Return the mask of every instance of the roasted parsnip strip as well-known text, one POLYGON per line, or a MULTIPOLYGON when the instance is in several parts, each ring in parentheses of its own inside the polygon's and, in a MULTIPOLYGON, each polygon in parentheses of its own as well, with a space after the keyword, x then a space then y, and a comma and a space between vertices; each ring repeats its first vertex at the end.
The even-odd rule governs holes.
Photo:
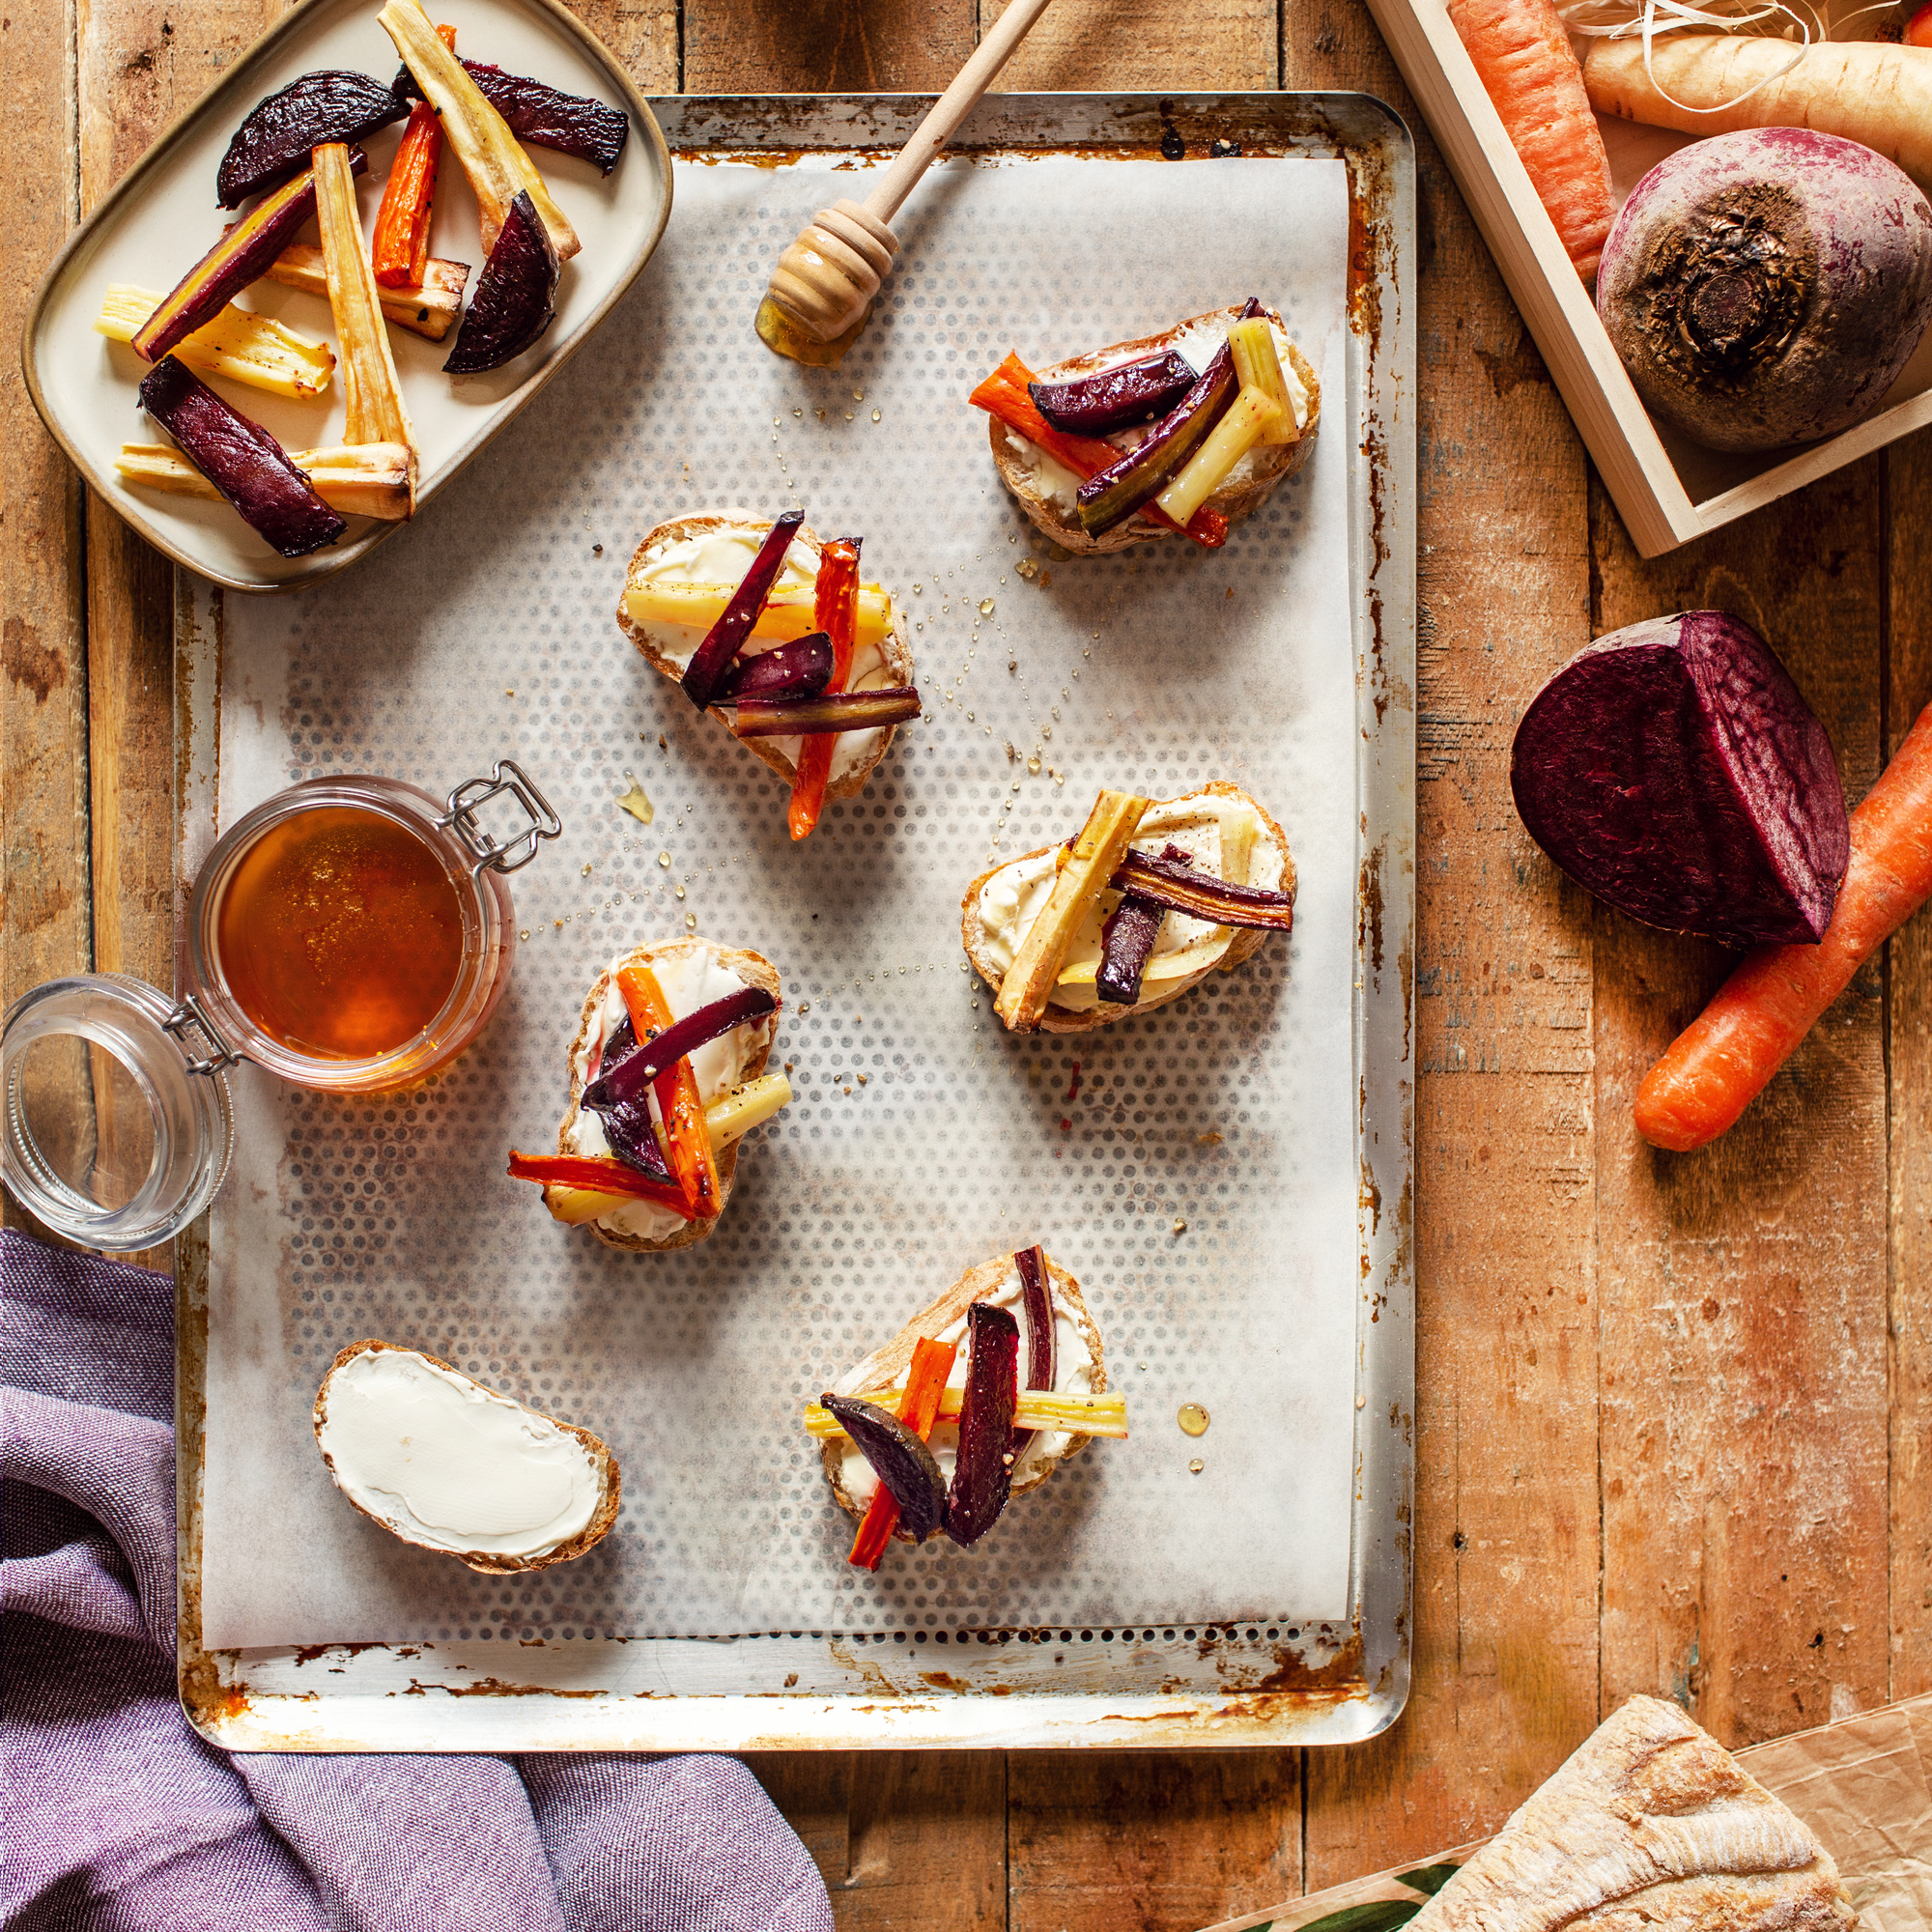
MULTIPOLYGON (((1115 1393, 1086 1394, 1020 1390, 1014 1417, 1015 1429, 1064 1431, 1117 1439, 1127 1438, 1128 1425, 1124 1394, 1115 1393)), ((806 1431, 816 1439, 829 1439, 845 1434, 837 1418, 819 1403, 807 1404, 804 1413, 806 1431)), ((949 1386, 941 1396, 937 1419, 956 1419, 962 1406, 964 1389, 949 1386)), ((896 1411, 905 1391, 900 1387, 883 1391, 866 1391, 863 1399, 896 1411)))
POLYGON ((1258 440, 1265 444, 1284 445, 1297 440, 1300 434, 1267 317, 1258 316, 1237 321, 1229 330, 1228 339, 1238 384, 1243 388, 1255 387, 1278 406, 1280 416, 1266 424, 1258 440))
POLYGON ((348 445, 399 444, 409 447, 410 514, 413 513, 417 469, 412 426, 403 400, 368 251, 364 242, 346 146, 330 142, 313 150, 318 219, 329 301, 341 349, 346 415, 345 441, 348 445))
MULTIPOLYGON (((411 451, 402 444, 375 443, 351 446, 334 446, 290 452, 291 461, 305 473, 317 495, 337 513, 362 515, 384 521, 404 521, 411 513, 411 451)), ((220 496, 213 486, 171 445, 123 444, 115 468, 128 481, 165 492, 213 499, 220 496)))
MULTIPOLYGON (((298 400, 319 396, 328 387, 336 358, 326 343, 302 335, 274 319, 237 308, 231 303, 177 344, 171 353, 191 368, 228 378, 253 387, 298 400)), ((111 340, 128 344, 163 299, 159 293, 119 282, 106 288, 95 330, 111 340)))
POLYGON ((423 94, 440 115, 443 131, 476 194, 481 213, 482 241, 486 255, 491 251, 518 190, 526 190, 561 260, 581 252, 582 242, 549 192, 542 177, 497 109, 490 104, 455 55, 443 43, 417 0, 387 0, 378 16, 423 94))
MULTIPOLYGON (((738 587, 731 584, 649 581, 631 583, 625 591, 625 607, 632 620, 640 627, 678 626, 707 633, 717 622, 738 587)), ((816 631, 814 585, 781 585, 771 592, 751 632, 753 639, 791 640, 816 631)), ((856 616, 855 649, 881 646, 891 627, 893 611, 891 596, 877 583, 860 585, 856 616)))
MULTIPOLYGON (((470 265, 431 256, 422 285, 396 289, 379 289, 384 315, 391 322, 432 341, 440 341, 460 316, 470 265)), ((298 242, 290 244, 266 272, 263 278, 327 299, 327 288, 321 248, 313 243, 298 242)))
POLYGON ((1045 908, 1033 923, 1003 980, 995 1009, 1002 1022, 1011 1031, 1031 1031, 1037 1026, 1089 908, 1106 887, 1151 801, 1146 798, 1104 789, 1071 849, 1059 853, 1054 888, 1045 908))

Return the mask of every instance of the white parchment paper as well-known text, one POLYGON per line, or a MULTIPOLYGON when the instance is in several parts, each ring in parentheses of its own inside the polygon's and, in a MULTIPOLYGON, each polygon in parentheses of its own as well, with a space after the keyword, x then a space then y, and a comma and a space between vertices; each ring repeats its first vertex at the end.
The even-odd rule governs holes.
POLYGON ((1350 971, 1356 900, 1355 729, 1347 569, 1346 176, 1340 160, 955 160, 934 170, 898 224, 905 250, 882 309, 840 371, 805 371, 770 356, 750 329, 768 266, 810 210, 864 183, 822 156, 783 167, 680 161, 670 233, 634 292, 546 394, 418 522, 355 571, 294 599, 230 601, 220 729, 222 822, 302 776, 374 770, 441 790, 511 754, 551 793, 567 832, 513 881, 521 934, 513 984, 484 1040, 420 1089, 353 1101, 298 1093, 239 1069, 237 1166, 214 1211, 205 1501, 204 1637, 208 1645, 1313 1618, 1347 1614, 1357 1261, 1350 971), (800 1406, 980 1259, 1039 1238, 1082 1282, 1133 1420, 1130 1441, 1094 1444, 972 1551, 897 1546, 875 1577, 842 1562, 850 1535, 798 1423, 800 1406), (1037 366, 1253 294, 1275 302, 1321 377, 1327 405, 1312 463, 1212 555, 1175 541, 1090 561, 1055 560, 1002 490, 966 391, 1012 347, 1037 366), (633 545, 661 517, 734 505, 773 514, 796 497, 820 532, 864 534, 864 567, 907 610, 928 719, 904 730, 867 792, 792 848, 778 781, 635 656, 611 617, 633 545), (1159 1012, 1074 1039, 1006 1036, 959 952, 958 898, 984 866, 1071 835, 1103 783, 1168 797, 1218 777, 1247 785, 1286 826, 1301 881, 1293 938, 1159 1012), (675 1256, 625 1256, 550 1221, 504 1153, 553 1148, 582 996, 606 960, 690 926, 780 965, 796 1103, 746 1146, 731 1208, 712 1240, 675 1256), (487 1578, 390 1539, 339 1498, 314 1450, 308 1405, 333 1352, 365 1335, 424 1349, 609 1440, 624 1468, 623 1515, 590 1556, 527 1578, 487 1578), (646 827, 616 807, 634 773, 656 809, 646 827), (1185 1401, 1213 1417, 1198 1441, 1175 1423, 1185 1401))

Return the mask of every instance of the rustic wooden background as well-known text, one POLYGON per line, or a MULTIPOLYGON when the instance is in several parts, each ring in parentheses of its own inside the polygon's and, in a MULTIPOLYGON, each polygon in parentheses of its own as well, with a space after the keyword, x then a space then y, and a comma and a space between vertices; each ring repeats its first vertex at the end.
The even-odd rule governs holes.
MULTIPOLYGON (((1421 184, 1417 1360, 1414 1691, 1400 1724, 1370 1747, 1322 1752, 759 1756, 753 1763, 822 1864, 845 1931, 1177 1932, 1486 1833, 1627 1693, 1676 1696, 1726 1742, 1756 1741, 1932 1687, 1932 1297, 1923 1236, 1932 1208, 1932 923, 1920 920, 1861 975, 1758 1108, 1715 1150, 1677 1159, 1642 1147, 1629 1122, 1634 1083, 1723 972, 1719 953, 1630 924, 1560 879, 1521 832, 1507 796, 1507 749, 1520 711, 1549 671, 1602 631, 1680 607, 1725 606, 1769 636, 1831 731, 1854 800, 1932 693, 1932 437, 1924 435, 1659 563, 1639 561, 1359 0, 1058 0, 1008 72, 1012 88, 1352 88, 1390 99, 1417 129, 1421 184)), ((4 0, 4 997, 78 969, 170 978, 173 573, 81 487, 35 418, 13 348, 45 262, 158 130, 281 11, 278 0, 4 0)), ((980 0, 576 0, 646 91, 937 90, 998 10, 980 0)))

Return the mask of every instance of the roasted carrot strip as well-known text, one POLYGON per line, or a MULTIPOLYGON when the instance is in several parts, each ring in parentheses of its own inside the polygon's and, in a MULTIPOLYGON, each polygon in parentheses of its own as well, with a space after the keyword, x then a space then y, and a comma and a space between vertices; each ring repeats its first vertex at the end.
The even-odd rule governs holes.
POLYGON ((682 1193, 613 1158, 583 1155, 528 1155, 513 1151, 509 1156, 508 1174, 513 1179, 644 1201, 693 1219, 682 1193))
MULTIPOLYGON (((681 1185, 688 1211, 694 1219, 709 1219, 722 1211, 721 1189, 703 1105, 695 1072, 688 1056, 657 1077, 652 1088, 668 1139, 668 1161, 681 1185)), ((620 969, 616 981, 640 1043, 670 1028, 674 1018, 654 974, 645 966, 632 964, 620 969)))
MULTIPOLYGON (((908 1372, 906 1390, 898 1411, 900 1420, 923 1439, 930 1435, 957 1351, 957 1341, 949 1344, 923 1337, 916 1342, 908 1372)), ((882 1483, 876 1492, 858 1531, 848 1560, 854 1566, 875 1572, 892 1538, 899 1514, 898 1504, 882 1483)))
MULTIPOLYGON (((428 270, 430 228, 442 136, 438 113, 428 101, 418 101, 411 114, 384 191, 372 237, 372 261, 377 284, 387 288, 421 287, 428 270)), ((436 33, 454 53, 456 28, 440 24, 436 33)))
POLYGON ((1932 895, 1932 705, 1920 714, 1890 763, 1850 818, 1851 858, 1830 924, 1817 946, 1794 945, 1761 949, 1743 960, 1700 1015, 1674 1042, 1639 1086, 1634 1108, 1637 1128, 1652 1145, 1683 1152, 1701 1147, 1729 1128, 1766 1085, 1860 968, 1932 895))
MULTIPOLYGON (((1084 481, 1120 459, 1121 451, 1105 441, 1059 431, 1047 423, 1035 405, 1026 386, 1035 377, 1013 353, 969 395, 969 404, 996 416, 1022 437, 1049 453, 1084 481)), ((1184 534, 1206 548, 1218 548, 1226 542, 1227 524, 1218 513, 1199 509, 1184 529, 1151 501, 1137 512, 1167 530, 1184 534)))
POLYGON ((1615 209, 1605 149, 1585 88, 1582 71, 1553 0, 1450 0, 1447 12, 1571 260, 1585 283, 1594 278, 1615 209))
MULTIPOLYGON (((815 584, 814 623, 830 639, 834 654, 833 669, 826 693, 846 691, 851 671, 856 633, 859 548, 857 540, 839 539, 823 545, 815 584)), ((788 812, 788 827, 793 841, 804 839, 814 828, 823 808, 838 733, 806 737, 801 743, 788 812)))

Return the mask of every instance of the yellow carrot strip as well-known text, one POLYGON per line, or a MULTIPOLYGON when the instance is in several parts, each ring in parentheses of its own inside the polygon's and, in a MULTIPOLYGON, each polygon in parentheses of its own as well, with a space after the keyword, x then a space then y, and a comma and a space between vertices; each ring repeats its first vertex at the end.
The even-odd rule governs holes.
MULTIPOLYGON (((303 335, 273 318, 238 308, 230 302, 169 352, 189 367, 293 399, 308 399, 321 395, 329 385, 336 358, 327 344, 303 335)), ((162 301, 162 295, 126 283, 107 286, 94 328, 110 340, 128 344, 162 301)))
MULTIPOLYGON (((1014 1428, 1065 1432, 1125 1440, 1128 1428, 1124 1395, 1113 1392, 1090 1395, 1020 1390, 1014 1419, 1014 1428)), ((831 1439, 845 1435, 836 1416, 814 1402, 804 1408, 806 1432, 816 1439, 831 1439)), ((953 1420, 960 1412, 964 1390, 950 1387, 942 1394, 937 1419, 953 1420)), ((863 1392, 863 1399, 897 1411, 905 1395, 903 1387, 863 1392)))
MULTIPOLYGON (((737 589, 736 584, 646 582, 630 584, 625 591, 625 607, 633 622, 643 628, 672 626, 709 632, 737 589)), ((817 630, 814 585, 776 587, 751 632, 753 638, 789 641, 817 630)), ((882 646, 892 625, 892 599, 878 583, 861 585, 857 604, 855 647, 882 646)))

